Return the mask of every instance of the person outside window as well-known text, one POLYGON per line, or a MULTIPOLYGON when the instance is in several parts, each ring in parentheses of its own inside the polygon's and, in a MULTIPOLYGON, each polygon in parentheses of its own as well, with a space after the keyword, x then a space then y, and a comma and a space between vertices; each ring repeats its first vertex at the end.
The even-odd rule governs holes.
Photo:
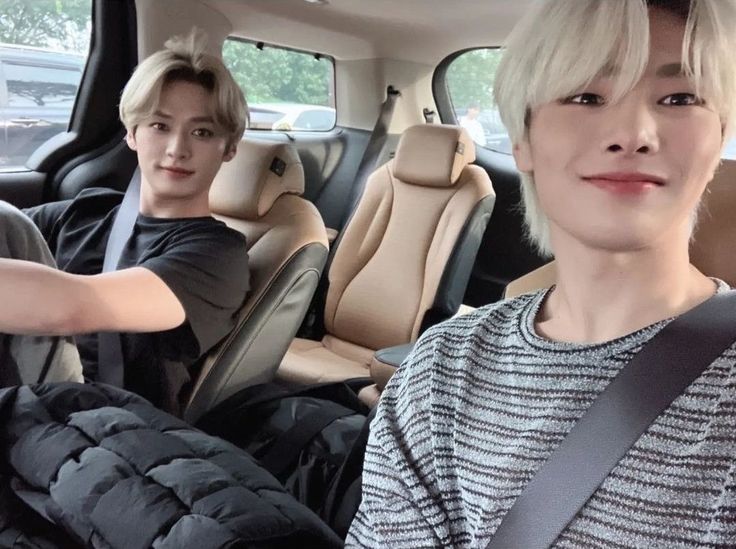
POLYGON ((478 103, 473 103, 468 106, 466 114, 460 118, 459 124, 468 131, 469 135, 477 145, 484 146, 486 145, 486 139, 484 129, 478 118, 480 111, 480 107, 478 103))

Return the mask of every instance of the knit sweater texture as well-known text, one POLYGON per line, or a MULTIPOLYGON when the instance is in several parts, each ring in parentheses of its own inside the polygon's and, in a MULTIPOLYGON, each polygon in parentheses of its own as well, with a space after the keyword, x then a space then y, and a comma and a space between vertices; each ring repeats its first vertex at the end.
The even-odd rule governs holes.
MULTIPOLYGON (((371 430, 363 472, 363 501, 348 536, 347 547, 394 548, 455 547, 483 549, 524 487, 602 391, 642 347, 670 321, 661 321, 618 339, 599 344, 578 344, 550 341, 535 333, 534 320, 547 292, 541 291, 485 307, 427 330, 385 390, 371 430)), ((736 345, 729 348, 661 414, 622 459, 552 546, 560 548, 625 548, 736 547, 736 345)))

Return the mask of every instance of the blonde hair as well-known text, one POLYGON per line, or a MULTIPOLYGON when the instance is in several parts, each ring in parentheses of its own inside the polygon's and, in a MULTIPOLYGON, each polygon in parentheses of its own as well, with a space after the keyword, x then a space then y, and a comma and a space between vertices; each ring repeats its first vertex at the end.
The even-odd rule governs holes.
MULTIPOLYGON (((617 101, 633 88, 642 76, 649 58, 649 8, 656 7, 676 14, 686 22, 682 53, 683 72, 693 83, 698 94, 707 97, 721 117, 725 140, 732 130, 736 108, 736 69, 732 55, 736 48, 736 1, 729 0, 540 0, 513 30, 507 41, 505 53, 498 68, 494 85, 495 100, 512 142, 516 144, 527 138, 532 110, 545 103, 571 95, 584 87, 605 70, 615 66, 617 78, 611 101, 617 101), (596 46, 581 50, 582 44, 596 46)), ((548 219, 540 208, 532 173, 521 173, 524 214, 528 237, 542 255, 551 256, 548 219)))
POLYGON ((138 124, 154 112, 158 104, 163 87, 171 82, 184 81, 199 84, 211 93, 215 99, 214 121, 226 130, 228 147, 235 146, 241 138, 246 127, 248 115, 247 105, 242 91, 220 59, 205 52, 206 42, 206 34, 195 28, 186 37, 176 36, 167 41, 163 49, 153 54, 140 63, 123 90, 119 108, 120 118, 127 130, 134 131, 138 124))

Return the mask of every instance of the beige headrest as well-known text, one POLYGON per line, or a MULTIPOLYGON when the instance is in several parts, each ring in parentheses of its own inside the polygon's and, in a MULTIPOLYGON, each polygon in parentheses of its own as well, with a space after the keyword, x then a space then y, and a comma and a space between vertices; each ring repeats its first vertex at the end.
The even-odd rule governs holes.
POLYGON ((297 152, 289 143, 273 143, 243 138, 239 143, 236 155, 231 161, 223 163, 210 189, 209 200, 211 213, 252 221, 264 216, 271 208, 278 197, 285 193, 300 194, 304 192, 304 174, 302 165, 297 152))
POLYGON ((459 126, 424 124, 408 128, 401 136, 394 160, 394 176, 405 182, 422 186, 445 187, 453 185, 458 179, 465 166, 475 160, 475 146, 467 131, 459 126))

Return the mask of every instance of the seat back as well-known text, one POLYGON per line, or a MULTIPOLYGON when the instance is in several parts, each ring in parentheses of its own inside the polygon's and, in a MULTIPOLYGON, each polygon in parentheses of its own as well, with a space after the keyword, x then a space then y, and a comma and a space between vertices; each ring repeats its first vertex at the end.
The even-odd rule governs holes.
POLYGON ((724 280, 732 287, 736 287, 736 255, 734 251, 736 240, 736 193, 736 161, 730 161, 722 164, 715 177, 708 186, 704 196, 697 226, 691 242, 690 251, 691 262, 705 274, 724 280))
POLYGON ((326 231, 320 215, 314 205, 299 196, 304 190, 303 169, 297 153, 291 145, 243 139, 240 143, 235 158, 222 166, 210 190, 210 208, 214 216, 246 236, 249 260, 250 290, 231 333, 210 352, 199 375, 184 413, 185 420, 193 422, 209 409, 241 388, 270 380, 278 367, 305 314, 327 258, 328 248, 326 231))
POLYGON ((457 126, 439 125, 421 125, 409 128, 402 136, 394 158, 374 172, 367 180, 364 192, 340 239, 328 273, 329 285, 325 306, 325 327, 328 334, 350 343, 374 350, 414 341, 425 324, 429 310, 436 321, 451 316, 460 304, 481 239, 493 207, 495 196, 488 174, 478 166, 469 165, 475 158, 474 144, 465 130, 457 126))
MULTIPOLYGON (((736 239, 736 217, 733 212, 736 211, 736 187, 733 182, 736 178, 736 162, 724 162, 718 171, 715 178, 709 184, 703 198, 698 222, 690 246, 690 257, 692 264, 705 274, 726 281, 731 287, 736 287, 736 255, 733 250, 736 239)), ((504 297, 511 298, 527 292, 549 287, 556 282, 555 262, 551 262, 513 281, 507 286, 504 297)))

